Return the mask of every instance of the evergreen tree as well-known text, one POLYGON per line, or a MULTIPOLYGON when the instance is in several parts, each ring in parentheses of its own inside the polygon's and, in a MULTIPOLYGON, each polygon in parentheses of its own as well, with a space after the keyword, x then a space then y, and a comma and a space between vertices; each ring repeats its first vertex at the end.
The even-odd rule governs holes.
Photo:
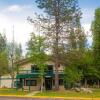
POLYGON ((6 46, 6 37, 1 34, 0 35, 0 86, 1 84, 1 76, 7 73, 8 71, 8 60, 6 46))
POLYGON ((15 62, 21 59, 22 57, 22 52, 21 45, 14 42, 15 43, 7 43, 7 52, 9 60, 9 73, 12 79, 12 86, 11 86, 13 89, 14 85, 15 72, 19 71, 18 70, 17 65, 16 67, 15 62))
POLYGON ((4 36, 0 33, 0 52, 3 52, 5 50, 6 46, 6 37, 4 36))
POLYGON ((44 9, 45 12, 48 17, 44 16, 44 18, 42 18, 42 21, 45 23, 43 27, 42 27, 45 32, 44 32, 47 39, 47 41, 50 46, 50 48, 52 52, 53 58, 55 62, 55 89, 58 90, 59 88, 59 77, 58 66, 60 65, 61 59, 61 55, 62 51, 65 46, 64 46, 67 41, 68 36, 71 32, 71 27, 75 27, 78 26, 78 20, 79 20, 81 16, 81 12, 78 6, 78 1, 76 0, 36 0, 37 4, 38 2, 38 7, 44 9))
POLYGON ((99 78, 98 83, 99 85, 100 77, 100 8, 97 8, 95 11, 95 18, 92 25, 93 37, 93 45, 94 59, 94 66, 97 68, 99 77, 98 80, 99 78))
POLYGON ((44 79, 45 71, 46 67, 47 55, 45 53, 46 47, 45 42, 45 38, 41 36, 37 35, 36 35, 33 33, 31 33, 31 38, 28 43, 28 57, 29 55, 31 62, 32 60, 32 63, 36 64, 36 65, 39 69, 41 81, 41 93, 43 89, 44 79))
POLYGON ((15 55, 14 53, 15 57, 15 61, 21 60, 23 56, 22 55, 22 48, 21 44, 16 44, 15 47, 15 55))
MULTIPOLYGON (((65 83, 74 84, 81 81, 85 75, 84 76, 83 69, 84 71, 86 70, 84 67, 86 64, 84 57, 86 51, 87 41, 86 36, 83 29, 82 28, 80 23, 80 19, 78 17, 78 22, 76 22, 77 24, 75 27, 71 26, 70 31, 68 38, 68 48, 66 48, 67 50, 65 52, 64 56, 65 56, 63 60, 65 63, 65 65, 68 67, 65 67, 65 77, 67 77, 63 79, 65 79, 65 83), (70 73, 70 77, 69 78, 68 73, 70 73), (75 73, 77 77, 74 77, 75 73), (80 67, 81 65, 81 69, 80 67), (77 72, 74 72, 75 71, 77 72), (72 80, 74 81, 71 81, 72 80)), ((86 68, 89 66, 90 66, 88 63, 86 68)))

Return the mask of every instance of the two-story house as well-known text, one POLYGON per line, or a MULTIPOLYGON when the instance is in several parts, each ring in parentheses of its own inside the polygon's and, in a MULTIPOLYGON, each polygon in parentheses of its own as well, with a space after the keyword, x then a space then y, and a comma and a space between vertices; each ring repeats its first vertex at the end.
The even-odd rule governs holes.
MULTIPOLYGON (((20 62, 18 62, 17 66, 18 64, 18 71, 16 77, 16 87, 19 88, 23 89, 24 90, 40 90, 41 85, 41 81, 40 77, 39 68, 37 67, 38 66, 32 63, 27 59, 25 59, 21 60, 20 62)), ((55 79, 55 71, 54 62, 52 61, 47 61, 46 63, 47 67, 45 71, 44 80, 44 87, 46 90, 50 90, 54 89, 55 79)), ((62 65, 59 65, 59 85, 60 89, 64 89, 63 80, 63 69, 64 69, 62 65)))

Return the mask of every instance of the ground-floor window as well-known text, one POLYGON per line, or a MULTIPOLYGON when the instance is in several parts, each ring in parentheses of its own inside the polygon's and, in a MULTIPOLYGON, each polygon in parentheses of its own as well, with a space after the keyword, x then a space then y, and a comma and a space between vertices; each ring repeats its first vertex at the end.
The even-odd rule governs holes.
POLYGON ((37 85, 37 81, 35 80, 26 80, 26 86, 36 86, 37 85))

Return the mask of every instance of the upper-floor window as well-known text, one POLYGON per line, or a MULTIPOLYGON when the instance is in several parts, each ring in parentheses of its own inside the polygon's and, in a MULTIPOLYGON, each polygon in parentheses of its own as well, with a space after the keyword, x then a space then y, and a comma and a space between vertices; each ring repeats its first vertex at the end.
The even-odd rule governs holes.
POLYGON ((53 65, 47 65, 47 70, 53 71, 53 65))
POLYGON ((39 67, 38 69, 37 65, 31 65, 31 71, 34 72, 39 71, 39 67))

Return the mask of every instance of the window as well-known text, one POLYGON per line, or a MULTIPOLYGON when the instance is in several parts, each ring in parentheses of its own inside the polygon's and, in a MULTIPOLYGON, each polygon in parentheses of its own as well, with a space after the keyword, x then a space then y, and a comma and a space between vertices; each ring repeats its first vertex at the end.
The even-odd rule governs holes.
POLYGON ((38 65, 31 65, 31 72, 38 72, 39 70, 40 69, 36 66, 38 65))
POLYGON ((53 71, 53 65, 47 65, 47 70, 52 71, 53 71))
POLYGON ((26 86, 36 86, 37 85, 37 81, 35 80, 26 80, 26 86))

